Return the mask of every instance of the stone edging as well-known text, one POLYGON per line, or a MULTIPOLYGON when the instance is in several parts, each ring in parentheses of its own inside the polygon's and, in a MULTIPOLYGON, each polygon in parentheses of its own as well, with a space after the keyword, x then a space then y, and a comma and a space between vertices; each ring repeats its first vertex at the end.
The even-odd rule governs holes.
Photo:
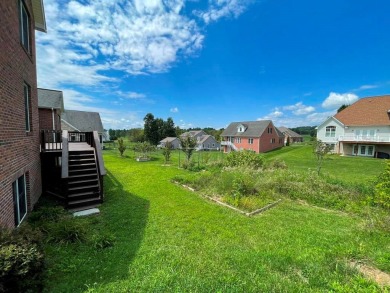
MULTIPOLYGON (((275 206, 281 202, 283 200, 281 199, 280 199, 261 208, 251 212, 246 212, 239 209, 230 205, 220 201, 216 199, 206 195, 202 195, 202 197, 204 197, 218 204, 231 209, 233 210, 249 217, 252 216, 259 214, 275 206)), ((177 183, 179 182, 174 181, 174 183, 179 185, 185 188, 191 190, 189 191, 195 192, 195 189, 189 186, 183 184, 177 183)))

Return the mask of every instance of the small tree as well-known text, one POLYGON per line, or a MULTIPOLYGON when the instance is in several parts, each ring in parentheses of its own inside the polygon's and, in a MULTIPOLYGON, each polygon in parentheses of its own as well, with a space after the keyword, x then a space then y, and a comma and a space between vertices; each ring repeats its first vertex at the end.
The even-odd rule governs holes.
POLYGON ((171 153, 173 147, 171 142, 166 142, 163 148, 162 147, 164 157, 165 159, 165 163, 168 163, 170 161, 171 153))
POLYGON ((123 154, 126 149, 126 145, 124 143, 123 138, 118 138, 117 143, 118 141, 118 149, 120 153, 120 156, 123 157, 123 154))
POLYGON ((322 166, 323 160, 325 157, 330 151, 330 149, 328 145, 320 140, 315 140, 313 146, 313 153, 315 154, 317 162, 317 173, 319 176, 322 166))
POLYGON ((197 144, 197 139, 189 135, 187 135, 183 137, 179 137, 180 142, 182 151, 184 152, 186 156, 187 162, 189 162, 195 148, 197 144))
POLYGON ((134 152, 135 151, 141 154, 137 157, 139 158, 148 159, 148 153, 154 150, 155 148, 150 143, 146 142, 141 142, 143 143, 139 143, 135 144, 134 148, 134 152))

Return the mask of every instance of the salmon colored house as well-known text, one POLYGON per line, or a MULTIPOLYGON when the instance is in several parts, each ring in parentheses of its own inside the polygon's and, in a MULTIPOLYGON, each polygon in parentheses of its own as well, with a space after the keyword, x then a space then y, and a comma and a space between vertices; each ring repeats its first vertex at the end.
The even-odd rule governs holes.
POLYGON ((221 135, 222 140, 221 142, 224 152, 244 150, 251 150, 260 153, 267 152, 284 146, 284 135, 276 128, 271 120, 262 120, 260 121, 238 122, 233 122, 225 129, 221 135))

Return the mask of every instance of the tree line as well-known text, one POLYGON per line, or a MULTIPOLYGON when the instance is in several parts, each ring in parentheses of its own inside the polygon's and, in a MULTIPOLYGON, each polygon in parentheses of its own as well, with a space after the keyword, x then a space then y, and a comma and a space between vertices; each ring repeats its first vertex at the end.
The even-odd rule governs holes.
POLYGON ((127 138, 131 142, 148 142, 153 145, 157 145, 161 140, 167 137, 178 137, 182 134, 188 131, 193 131, 202 130, 206 133, 215 137, 218 142, 220 139, 220 135, 224 129, 215 129, 210 127, 204 128, 193 128, 183 129, 178 126, 176 126, 173 120, 170 116, 165 120, 161 118, 155 117, 152 113, 148 113, 144 118, 144 128, 120 129, 109 129, 108 133, 110 140, 116 140, 119 138, 127 138))

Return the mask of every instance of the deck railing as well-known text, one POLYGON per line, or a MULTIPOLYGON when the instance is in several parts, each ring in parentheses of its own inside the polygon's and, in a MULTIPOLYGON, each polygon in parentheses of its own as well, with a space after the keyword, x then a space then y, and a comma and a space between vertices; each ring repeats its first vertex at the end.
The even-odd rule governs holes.
POLYGON ((68 143, 85 142, 92 146, 93 146, 94 136, 93 132, 69 132, 64 130, 41 130, 40 136, 41 151, 61 151, 63 147, 64 135, 65 131, 66 131, 66 135, 68 143))
POLYGON ((384 135, 367 136, 365 135, 345 135, 343 136, 339 136, 338 140, 344 142, 342 141, 347 141, 366 142, 379 142, 377 143, 384 142, 390 142, 390 136, 384 135))
POLYGON ((62 131, 60 130, 42 130, 40 134, 41 136, 40 140, 41 146, 41 150, 61 150, 62 148, 62 131))

